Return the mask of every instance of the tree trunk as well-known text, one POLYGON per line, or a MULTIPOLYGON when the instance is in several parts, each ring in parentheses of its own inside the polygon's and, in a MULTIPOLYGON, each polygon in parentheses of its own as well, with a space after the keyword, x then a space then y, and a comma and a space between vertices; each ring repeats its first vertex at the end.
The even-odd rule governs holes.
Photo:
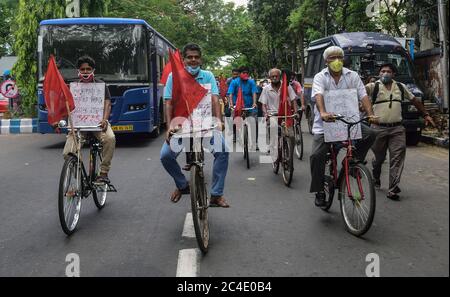
POLYGON ((348 17, 347 13, 348 15, 349 4, 349 0, 345 0, 344 7, 343 5, 342 22, 342 31, 345 32, 346 30, 346 22, 348 17))
POLYGON ((328 0, 323 0, 322 14, 322 18, 324 22, 323 27, 324 37, 328 36, 328 17, 328 0))

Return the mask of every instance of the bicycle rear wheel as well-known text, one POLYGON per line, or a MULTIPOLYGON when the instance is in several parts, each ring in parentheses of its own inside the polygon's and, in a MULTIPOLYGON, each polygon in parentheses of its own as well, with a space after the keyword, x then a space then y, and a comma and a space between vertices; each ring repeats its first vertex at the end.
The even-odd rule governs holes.
POLYGON ((376 195, 371 173, 363 164, 358 163, 350 166, 349 170, 348 183, 352 197, 350 197, 346 179, 345 172, 342 171, 339 186, 339 195, 341 212, 345 225, 347 231, 356 236, 360 236, 366 233, 370 228, 374 218, 376 202, 376 195))
POLYGON ((90 173, 91 179, 91 184, 92 184, 94 188, 92 191, 93 199, 96 206, 99 210, 103 208, 105 206, 108 190, 108 186, 107 184, 101 185, 93 185, 93 183, 97 177, 100 172, 100 165, 102 161, 101 153, 99 152, 92 152, 91 150, 91 157, 92 167, 94 171, 90 173), (98 155, 98 160, 97 158, 98 155))
POLYGON ((248 170, 250 167, 249 153, 248 142, 248 126, 246 125, 244 125, 244 158, 246 161, 246 165, 248 170))
POLYGON ((81 163, 79 167, 77 156, 70 156, 65 162, 62 169, 60 179, 58 195, 58 208, 60 223, 63 230, 67 235, 71 235, 75 230, 79 220, 81 210, 82 190, 82 182, 81 163))
POLYGON ((301 125, 298 123, 294 126, 295 140, 295 151, 296 155, 299 160, 302 160, 303 156, 303 138, 301 129, 301 125))
POLYGON ((209 240, 209 233, 208 210, 207 197, 204 179, 203 174, 201 169, 198 165, 194 165, 191 167, 190 184, 190 188, 192 215, 197 242, 201 251, 205 254, 208 252, 209 240))
POLYGON ((290 186, 292 180, 294 168, 293 164, 294 144, 295 142, 294 137, 284 136, 282 138, 282 147, 281 151, 282 151, 281 159, 282 164, 283 172, 282 171, 283 180, 286 186, 290 186))

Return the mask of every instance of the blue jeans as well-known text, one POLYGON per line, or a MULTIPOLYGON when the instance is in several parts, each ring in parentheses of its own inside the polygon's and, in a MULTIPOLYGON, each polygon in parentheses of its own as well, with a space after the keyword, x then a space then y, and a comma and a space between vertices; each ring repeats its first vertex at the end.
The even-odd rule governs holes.
MULTIPOLYGON (((226 175, 227 174, 229 153, 225 145, 225 141, 222 134, 219 132, 214 131, 216 137, 211 137, 210 143, 211 147, 208 147, 214 155, 213 172, 211 191, 211 196, 222 196, 223 194, 226 175), (221 140, 221 148, 214 150, 214 138, 221 140)), ((181 152, 174 152, 165 140, 160 153, 160 159, 164 168, 174 180, 177 188, 181 190, 187 187, 189 183, 182 171, 176 159, 181 152)))

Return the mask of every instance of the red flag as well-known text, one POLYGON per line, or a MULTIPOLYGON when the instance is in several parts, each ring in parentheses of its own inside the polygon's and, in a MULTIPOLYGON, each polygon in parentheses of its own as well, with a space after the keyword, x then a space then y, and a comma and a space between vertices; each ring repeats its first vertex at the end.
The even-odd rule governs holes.
MULTIPOLYGON (((291 116, 292 114, 291 106, 290 101, 288 97, 288 89, 287 78, 285 73, 283 73, 282 85, 281 86, 280 101, 279 105, 278 116, 291 116)), ((286 119, 286 124, 288 127, 293 126, 293 119, 291 118, 286 119)))
POLYGON ((239 87, 238 92, 234 114, 235 117, 240 117, 241 115, 242 110, 244 107, 244 103, 242 89, 243 88, 239 87))
POLYGON ((202 99, 207 93, 208 91, 199 84, 191 74, 186 71, 179 51, 175 53, 170 52, 169 55, 172 71, 173 88, 172 89, 172 100, 174 107, 173 117, 182 117, 187 118, 198 105, 202 99))
MULTIPOLYGON (((170 61, 170 60, 168 61, 164 67, 160 81, 161 84, 166 85, 166 84, 168 77, 172 71, 172 67, 170 61)), ((179 50, 176 50, 175 55, 177 55, 177 59, 178 57, 180 61, 182 61, 181 52, 180 54, 179 50)))
POLYGON ((225 98, 226 96, 227 90, 228 92, 228 88, 227 86, 225 77, 221 76, 219 80, 220 92, 220 94, 221 98, 225 98))
POLYGON ((167 80, 169 75, 172 71, 171 65, 170 61, 168 62, 167 62, 163 70, 162 75, 160 81, 161 84, 166 85, 167 80))
POLYGON ((68 102, 69 107, 70 111, 74 110, 75 106, 72 94, 71 93, 59 71, 56 65, 55 59, 53 55, 50 55, 48 66, 43 85, 45 103, 47 107, 48 113, 48 122, 50 125, 54 125, 58 123, 63 118, 68 116, 68 111, 66 107, 66 102, 68 102))

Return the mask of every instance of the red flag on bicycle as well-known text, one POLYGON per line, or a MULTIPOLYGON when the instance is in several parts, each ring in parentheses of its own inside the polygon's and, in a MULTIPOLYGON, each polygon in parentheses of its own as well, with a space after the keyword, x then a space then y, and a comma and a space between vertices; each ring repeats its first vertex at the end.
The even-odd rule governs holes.
MULTIPOLYGON (((279 105, 278 116, 292 116, 292 111, 290 102, 289 97, 288 89, 287 78, 285 73, 283 73, 282 83, 280 93, 280 101, 279 105)), ((286 125, 289 127, 293 126, 293 119, 289 117, 286 121, 286 125)))
POLYGON ((50 55, 48 66, 43 84, 44 98, 48 113, 48 123, 51 125, 55 125, 62 119, 68 116, 69 112, 66 106, 66 102, 68 102, 70 112, 75 109, 75 105, 73 97, 57 67, 54 56, 50 55))
POLYGON ((199 84, 192 75, 187 72, 182 61, 182 57, 178 50, 174 53, 170 52, 169 57, 171 65, 173 85, 172 90, 172 104, 174 107, 174 117, 182 117, 187 118, 198 105, 208 91, 199 84))
POLYGON ((243 96, 242 89, 243 88, 239 87, 238 92, 235 109, 234 114, 235 117, 240 117, 241 115, 242 110, 244 107, 244 101, 243 96))

